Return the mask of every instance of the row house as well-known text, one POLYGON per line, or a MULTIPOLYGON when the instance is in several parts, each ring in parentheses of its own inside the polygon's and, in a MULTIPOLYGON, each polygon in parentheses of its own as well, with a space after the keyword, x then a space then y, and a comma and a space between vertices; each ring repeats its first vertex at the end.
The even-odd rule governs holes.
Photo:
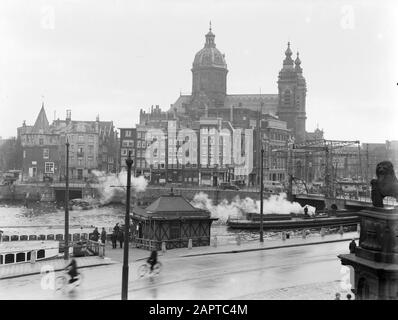
POLYGON ((43 105, 34 126, 28 126, 24 123, 22 127, 18 128, 18 136, 21 140, 23 161, 22 176, 24 181, 63 181, 66 173, 66 142, 69 141, 69 177, 71 181, 76 180, 81 181, 89 179, 92 175, 92 170, 98 170, 108 173, 117 171, 118 143, 118 137, 112 122, 103 122, 97 117, 96 121, 76 121, 71 119, 71 111, 67 110, 66 120, 56 119, 50 126, 43 105))
POLYGON ((17 128, 18 139, 21 141, 22 157, 22 180, 27 182, 42 181, 48 180, 51 181, 58 178, 60 174, 59 134, 49 124, 43 105, 33 126, 29 126, 24 122, 22 127, 17 128))

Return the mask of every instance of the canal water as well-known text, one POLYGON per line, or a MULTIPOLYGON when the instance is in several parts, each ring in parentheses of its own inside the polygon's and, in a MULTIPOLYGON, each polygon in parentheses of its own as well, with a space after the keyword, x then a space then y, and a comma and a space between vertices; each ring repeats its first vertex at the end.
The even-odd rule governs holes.
MULTIPOLYGON (((25 235, 56 234, 64 232, 64 209, 57 207, 52 203, 30 203, 28 209, 21 204, 5 203, 0 203, 0 229, 4 235, 25 235)), ((110 205, 88 210, 70 210, 69 217, 70 233, 89 233, 97 226, 99 231, 104 227, 107 232, 111 232, 115 223, 124 224, 125 207, 122 205, 110 205)), ((259 239, 259 231, 229 229, 223 222, 213 222, 211 230, 211 237, 217 236, 217 242, 219 245, 236 243, 238 237, 242 243, 251 241, 255 241, 259 239)), ((264 240, 270 240, 280 238, 281 236, 280 232, 264 232, 264 240)), ((292 232, 291 236, 301 236, 301 231, 292 232)), ((311 233, 319 233, 319 230, 311 230, 311 233)))

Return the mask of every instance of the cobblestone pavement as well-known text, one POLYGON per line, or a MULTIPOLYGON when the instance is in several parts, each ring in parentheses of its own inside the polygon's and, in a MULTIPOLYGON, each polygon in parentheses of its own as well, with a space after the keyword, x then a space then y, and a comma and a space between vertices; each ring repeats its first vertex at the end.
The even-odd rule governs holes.
POLYGON ((315 283, 283 288, 274 289, 265 291, 250 295, 239 297, 236 299, 249 300, 334 300, 336 292, 341 294, 341 300, 347 300, 346 296, 348 293, 351 294, 353 300, 355 298, 353 293, 342 289, 340 280, 329 282, 315 283))

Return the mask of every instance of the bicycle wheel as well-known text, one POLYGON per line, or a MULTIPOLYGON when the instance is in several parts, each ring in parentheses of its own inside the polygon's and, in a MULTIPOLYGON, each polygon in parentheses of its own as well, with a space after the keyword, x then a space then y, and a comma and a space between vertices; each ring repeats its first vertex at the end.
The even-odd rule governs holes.
POLYGON ((62 275, 60 276, 58 276, 55 280, 55 290, 57 291, 63 289, 67 283, 67 279, 66 276, 62 275))
POLYGON ((160 262, 157 262, 154 266, 153 270, 153 274, 158 275, 160 272, 162 265, 160 262))
POLYGON ((77 277, 77 282, 76 280, 75 287, 76 287, 81 285, 84 279, 83 274, 81 273, 79 273, 77 277))
POLYGON ((139 277, 141 277, 145 276, 145 275, 149 270, 149 268, 147 264, 145 264, 141 265, 138 269, 138 273, 139 277))

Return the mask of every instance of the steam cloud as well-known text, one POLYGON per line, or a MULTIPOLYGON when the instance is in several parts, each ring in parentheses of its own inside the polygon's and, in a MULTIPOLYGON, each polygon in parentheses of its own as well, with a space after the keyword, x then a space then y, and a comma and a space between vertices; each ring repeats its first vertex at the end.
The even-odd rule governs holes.
MULTIPOLYGON (((224 199, 219 205, 214 205, 212 201, 207 194, 200 192, 194 196, 194 198, 191 203, 194 206, 198 208, 208 210, 213 218, 218 218, 220 223, 225 223, 230 215, 239 218, 243 218, 246 213, 260 213, 260 201, 256 201, 248 197, 241 199, 237 196, 230 202, 224 199)), ((271 195, 269 199, 264 199, 263 204, 263 214, 269 214, 276 213, 278 214, 303 213, 304 208, 297 202, 289 202, 286 198, 286 194, 283 193, 278 195, 271 195)), ((307 205, 309 214, 312 215, 315 213, 315 208, 307 205)))
MULTIPOLYGON (((112 202, 124 203, 126 196, 127 172, 122 170, 118 175, 114 174, 107 174, 103 172, 94 170, 92 172, 97 179, 100 186, 97 190, 99 191, 100 195, 100 203, 103 205, 108 204, 112 202)), ((138 192, 142 192, 146 190, 148 182, 142 175, 138 177, 131 177, 131 183, 132 191, 138 192)))

